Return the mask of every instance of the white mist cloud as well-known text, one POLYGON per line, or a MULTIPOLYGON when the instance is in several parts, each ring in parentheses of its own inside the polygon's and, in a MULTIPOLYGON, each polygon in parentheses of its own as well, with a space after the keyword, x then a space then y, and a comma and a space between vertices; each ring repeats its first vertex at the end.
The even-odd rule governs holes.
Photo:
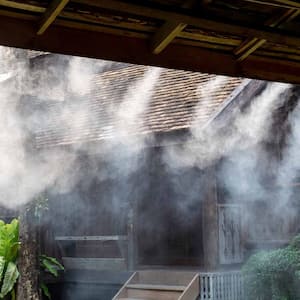
MULTIPOLYGON (((56 56, 49 63, 30 69, 27 51, 11 49, 2 47, 0 51, 0 62, 2 69, 0 76, 0 127, 0 205, 12 208, 25 204, 50 187, 58 193, 66 193, 74 188, 78 181, 82 179, 80 170, 78 170, 78 161, 83 153, 89 155, 89 148, 80 143, 68 148, 64 146, 46 149, 36 149, 31 134, 42 129, 44 122, 51 129, 55 130, 57 125, 68 141, 75 141, 81 138, 81 134, 88 134, 87 128, 90 112, 86 99, 89 95, 94 75, 111 66, 111 62, 74 57, 72 58, 56 56), (43 120, 43 116, 32 110, 26 113, 20 113, 20 104, 27 106, 26 97, 36 97, 40 100, 49 103, 53 100, 61 104, 58 109, 54 109, 54 115, 48 120, 43 120), (86 128, 83 133, 81 128, 86 128)), ((143 76, 132 83, 128 82, 128 89, 121 102, 120 106, 110 112, 115 125, 116 138, 106 143, 99 150, 105 158, 108 168, 99 175, 97 167, 90 175, 98 177, 100 181, 126 174, 128 183, 131 175, 139 165, 144 145, 146 141, 145 136, 135 134, 137 128, 143 126, 143 115, 147 108, 157 80, 161 72, 159 68, 148 68, 143 76), (120 164, 120 158, 125 157, 124 161, 120 164), (123 147, 115 147, 117 143, 123 147)), ((102 84, 98 82, 97 92, 101 94, 102 84)), ((115 194, 116 202, 120 201, 115 194)), ((32 105, 29 99, 28 106, 32 105)))
MULTIPOLYGON (((298 212, 290 201, 293 194, 291 183, 299 175, 300 165, 299 147, 300 115, 299 105, 289 119, 291 126, 291 132, 282 162, 274 160, 270 149, 266 149, 265 144, 272 143, 273 133, 274 112, 285 104, 292 86, 288 84, 274 83, 269 83, 264 91, 250 102, 247 108, 237 109, 231 113, 235 116, 230 122, 219 124, 210 123, 207 127, 198 126, 191 128, 191 138, 183 145, 164 148, 164 160, 169 170, 169 175, 176 174, 179 178, 185 174, 186 170, 194 168, 204 170, 209 167, 216 167, 217 180, 219 189, 225 188, 227 203, 244 204, 256 203, 262 200, 268 207, 268 212, 272 219, 268 225, 260 231, 265 231, 265 237, 270 239, 283 238, 283 232, 288 232, 288 228, 298 212), (278 176, 277 182, 269 183, 272 176, 278 176)), ((180 190, 180 185, 174 183, 174 188, 184 195, 186 201, 177 204, 183 214, 191 207, 200 201, 202 193, 198 191, 198 198, 193 196, 197 191, 196 187, 180 190)), ((249 224, 256 223, 259 217, 253 211, 243 210, 243 220, 249 224)), ((256 230, 252 227, 248 229, 252 237, 259 238, 256 230)))
MULTIPOLYGON (((15 207, 28 202, 49 187, 54 187, 57 193, 66 193, 74 188, 79 180, 92 180, 83 178, 77 162, 81 154, 90 155, 90 149, 81 144, 69 148, 63 147, 39 150, 35 149, 29 139, 28 132, 36 129, 43 122, 37 114, 31 128, 19 111, 19 104, 24 95, 37 96, 41 99, 60 100, 62 104, 76 100, 79 105, 63 105, 56 112, 54 122, 58 122, 63 130, 67 131, 69 140, 76 139, 88 121, 90 112, 84 101, 89 95, 94 74, 108 68, 112 63, 78 58, 69 58, 69 66, 68 73, 58 61, 47 68, 33 71, 29 69, 26 55, 17 56, 6 48, 0 48, 1 68, 0 78, 0 204, 7 207, 15 207), (52 82, 54 74, 58 74, 54 81, 57 85, 52 82)), ((191 139, 181 146, 165 148, 163 160, 167 165, 167 172, 177 194, 186 197, 185 201, 178 202, 178 206, 184 215, 191 212, 198 199, 199 189, 182 190, 191 182, 197 185, 192 179, 200 174, 195 173, 189 178, 188 173, 189 168, 203 169, 214 164, 220 159, 226 157, 227 161, 221 170, 220 176, 233 198, 245 200, 257 197, 261 198, 268 197, 266 190, 261 181, 261 171, 267 158, 259 143, 268 142, 272 121, 272 114, 284 101, 283 93, 292 86, 286 84, 272 83, 257 97, 251 100, 251 105, 242 111, 235 111, 236 116, 226 128, 220 126, 214 127, 213 123, 205 128, 196 119, 191 130, 191 139), (181 174, 189 179, 182 184, 181 174)), ((93 152, 96 164, 89 169, 89 177, 96 177, 101 182, 117 178, 121 182, 111 195, 115 215, 128 208, 130 197, 147 184, 144 178, 135 179, 134 175, 136 171, 146 165, 147 155, 147 136, 134 134, 144 125, 144 117, 162 69, 149 67, 142 77, 129 84, 127 89, 121 100, 119 105, 112 105, 109 112, 114 124, 114 138, 100 145, 97 150, 107 166, 100 171, 96 165, 97 155, 93 152)), ((290 183, 296 176, 300 167, 298 150, 300 137, 299 106, 294 113, 290 116, 291 132, 284 158, 280 166, 278 182, 290 183)), ((203 99, 198 108, 208 107, 215 88, 226 84, 228 78, 221 76, 198 88, 199 98, 203 99)), ((288 199, 290 195, 282 190, 281 199, 288 199)), ((98 93, 102 92, 101 82, 97 85, 98 93)))
POLYGON ((87 95, 90 91, 92 87, 93 79, 95 72, 101 72, 105 68, 112 64, 111 62, 107 61, 98 60, 79 57, 71 57, 71 63, 69 67, 67 82, 69 92, 82 96, 87 95))
POLYGON ((222 89, 230 79, 230 77, 222 76, 214 76, 204 83, 199 85, 196 93, 199 100, 197 105, 191 130, 192 136, 193 134, 194 139, 201 138, 203 125, 202 116, 207 117, 206 116, 211 114, 211 110, 210 107, 213 99, 212 99, 215 95, 215 91, 222 91, 222 89))
MULTIPOLYGON (((281 94, 291 86, 287 84, 274 83, 269 85, 259 96, 251 100, 250 106, 244 111, 237 110, 232 113, 236 115, 230 124, 226 124, 226 129, 221 128, 219 123, 217 127, 212 123, 205 127, 201 126, 197 126, 197 121, 195 121, 196 126, 191 128, 191 137, 186 144, 180 147, 174 147, 166 150, 165 155, 167 164, 180 168, 186 166, 195 166, 202 168, 212 165, 221 158, 229 155, 233 152, 254 147, 263 140, 268 139, 272 118, 272 113, 283 101, 281 94)), ((217 81, 224 82, 223 76, 219 79, 213 79, 212 84, 208 84, 208 88, 212 88, 217 81)), ((204 101, 208 103, 209 99, 204 101)))
POLYGON ((140 143, 144 144, 144 137, 136 133, 140 131, 144 123, 144 114, 147 109, 156 85, 156 84, 161 72, 161 68, 148 67, 148 68, 142 78, 136 79, 138 80, 128 87, 127 91, 122 101, 115 114, 114 119, 114 123, 117 124, 115 131, 115 139, 119 142, 132 146, 138 147, 140 143))
MULTIPOLYGON (((27 130, 19 111, 20 103, 24 91, 28 91, 25 87, 25 82, 29 83, 28 77, 29 73, 27 66, 27 61, 25 56, 19 59, 15 54, 14 49, 0 48, 0 53, 1 61, 5 63, 2 69, 2 77, 7 79, 1 82, 0 91, 0 127, 1 125, 0 135, 0 204, 5 207, 16 208, 30 200, 52 183, 54 178, 58 176, 60 172, 58 166, 55 162, 56 158, 48 157, 37 162, 35 153, 28 154, 28 140, 29 138, 27 130), (15 76, 11 76, 13 70, 15 76)), ((26 86, 29 90, 30 85, 26 86)))
POLYGON ((300 168, 300 151, 299 153, 300 145, 300 106, 299 102, 300 98, 298 92, 297 101, 297 105, 294 110, 290 113, 289 117, 290 131, 287 138, 285 147, 283 150, 282 159, 278 168, 277 178, 276 183, 278 187, 278 198, 280 201, 274 205, 274 209, 276 209, 277 214, 282 215, 287 215, 286 221, 290 220, 294 218, 298 219, 298 212, 293 206, 292 200, 294 192, 294 184, 299 182, 300 168))

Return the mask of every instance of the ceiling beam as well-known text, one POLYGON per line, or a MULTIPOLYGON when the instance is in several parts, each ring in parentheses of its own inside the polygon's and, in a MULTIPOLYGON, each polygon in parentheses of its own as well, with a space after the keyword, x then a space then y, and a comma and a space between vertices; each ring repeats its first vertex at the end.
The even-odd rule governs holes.
MULTIPOLYGON (((239 54, 237 60, 237 61, 241 61, 240 62, 244 60, 256 50, 264 44, 265 44, 266 40, 264 39, 258 39, 254 38, 252 39, 246 40, 246 41, 245 45, 243 42, 243 46, 244 52, 241 52, 240 56, 239 54)), ((239 50, 239 49, 240 48, 236 49, 239 50)))
POLYGON ((0 44, 3 45, 57 53, 90 57, 132 63, 182 69, 203 72, 225 75, 247 77, 275 81, 281 81, 300 84, 300 63, 263 57, 263 58, 253 55, 241 63, 237 62, 234 55, 197 47, 192 47, 175 43, 171 43, 160 55, 156 55, 148 51, 149 47, 148 40, 134 37, 119 36, 92 31, 69 28, 53 24, 47 31, 47 35, 36 35, 35 24, 31 21, 23 20, 2 16, 0 19, 0 44))
POLYGON ((299 1, 283 0, 274 0, 272 1, 283 5, 290 5, 291 7, 295 7, 300 8, 300 5, 299 1))
POLYGON ((17 2, 9 0, 0 0, 0 5, 3 6, 11 8, 23 10, 33 12, 43 13, 46 9, 44 7, 36 5, 19 2, 17 2))
POLYGON ((300 3, 296 1, 284 0, 270 0, 272 1, 264 0, 243 0, 243 1, 260 4, 271 6, 286 8, 295 8, 300 9, 300 3))
POLYGON ((134 4, 115 0, 73 0, 75 2, 97 7, 134 15, 146 17, 152 19, 154 18, 166 21, 175 21, 180 23, 187 24, 207 30, 225 33, 233 35, 248 37, 250 36, 268 40, 269 41, 278 44, 299 47, 300 42, 300 38, 295 36, 291 36, 285 33, 277 32, 271 28, 264 27, 260 29, 254 28, 247 26, 225 23, 220 21, 201 18, 174 12, 166 11, 134 4))
MULTIPOLYGON (((246 40, 238 47, 235 49, 234 54, 238 56, 237 60, 239 61, 243 61, 244 60, 255 51, 260 47, 268 41, 265 39, 259 39, 254 37, 246 40)), ((286 11, 282 14, 278 16, 271 18, 264 24, 271 27, 273 28, 281 25, 286 22, 288 22, 292 20, 297 17, 300 13, 300 10, 296 9, 293 8, 286 11)))
POLYGON ((47 29, 55 20, 56 18, 61 12, 67 4, 70 1, 68 0, 53 0, 50 4, 43 17, 40 24, 39 29, 37 33, 38 35, 42 35, 47 29))
MULTIPOLYGON (((152 43, 152 51, 154 54, 158 54, 166 48, 184 29, 187 25, 188 24, 177 22, 179 21, 168 21, 164 23, 164 24, 157 32, 153 38, 152 43)), ((189 8, 191 7, 195 4, 195 0, 191 0, 184 2, 184 4, 180 7, 185 8, 189 8)))
POLYGON ((170 22, 165 22, 163 26, 158 30, 153 39, 152 46, 152 51, 154 54, 158 54, 164 50, 173 40, 177 36, 180 34, 187 25, 188 24, 181 23, 174 21, 168 21, 170 22))

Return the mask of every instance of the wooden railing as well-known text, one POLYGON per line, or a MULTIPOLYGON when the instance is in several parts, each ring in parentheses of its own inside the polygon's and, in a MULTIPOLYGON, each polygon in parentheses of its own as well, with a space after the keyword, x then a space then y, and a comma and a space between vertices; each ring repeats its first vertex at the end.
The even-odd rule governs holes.
POLYGON ((200 300, 240 300, 244 299, 244 293, 242 276, 240 271, 228 271, 226 272, 218 272, 200 273, 200 300))

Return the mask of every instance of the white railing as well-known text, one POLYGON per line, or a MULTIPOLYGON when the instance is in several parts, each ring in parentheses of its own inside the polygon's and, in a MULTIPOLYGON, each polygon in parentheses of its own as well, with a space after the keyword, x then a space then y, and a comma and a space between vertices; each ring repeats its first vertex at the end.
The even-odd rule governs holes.
POLYGON ((240 300, 244 299, 243 285, 241 273, 240 271, 229 271, 227 272, 218 272, 200 273, 200 300, 240 300))

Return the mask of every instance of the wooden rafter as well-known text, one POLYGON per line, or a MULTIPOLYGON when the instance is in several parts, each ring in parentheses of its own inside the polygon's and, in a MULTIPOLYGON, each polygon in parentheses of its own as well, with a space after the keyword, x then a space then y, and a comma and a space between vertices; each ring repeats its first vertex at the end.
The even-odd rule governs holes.
POLYGON ((70 1, 68 0, 53 0, 50 5, 48 9, 46 11, 42 19, 39 29, 37 33, 39 35, 43 34, 47 29, 55 20, 56 18, 64 8, 67 4, 70 1))
POLYGON ((242 0, 244 1, 254 3, 271 6, 286 8, 295 8, 300 9, 300 3, 296 1, 282 0, 270 0, 272 1, 266 0, 242 0))
POLYGON ((72 0, 75 2, 88 5, 111 10, 154 19, 152 18, 168 21, 177 21, 184 24, 188 24, 197 27, 207 30, 235 35, 244 37, 251 36, 261 39, 265 39, 274 43, 298 47, 300 43, 300 37, 291 36, 286 34, 283 36, 281 33, 277 32, 271 28, 265 28, 259 29, 241 25, 231 24, 215 20, 205 19, 183 14, 169 11, 165 11, 154 8, 147 7, 130 3, 127 3, 115 0, 103 0, 99 1, 89 0, 72 0))
POLYGON ((290 5, 291 7, 295 7, 300 8, 300 4, 299 1, 283 0, 274 0, 272 1, 283 5, 290 5))
MULTIPOLYGON (((175 20, 173 21, 167 21, 155 35, 152 42, 152 51, 154 54, 158 54, 166 48, 168 44, 172 42, 174 38, 176 38, 184 29, 184 28, 188 25, 175 20)), ((190 0, 185 2, 182 6, 182 8, 189 8, 193 6, 195 2, 195 0, 190 0)))
POLYGON ((132 63, 152 65, 228 75, 300 83, 300 39, 296 16, 300 13, 300 1, 276 0, 236 0, 234 5, 220 6, 217 1, 203 0, 197 3, 197 7, 202 7, 202 17, 192 13, 190 8, 186 9, 182 6, 147 6, 143 1, 107 0, 69 0, 68 9, 64 9, 67 1, 53 0, 48 8, 44 5, 49 1, 0 0, 0 45, 18 47, 58 53, 92 57, 132 63), (268 19, 269 11, 286 12, 271 19, 262 25, 262 19, 268 19), (250 5, 245 2, 259 3, 260 5, 250 5), (149 51, 150 44, 156 51, 149 51), (47 35, 40 34, 47 29, 47 35), (40 20, 40 28, 36 27, 40 20), (256 10, 258 16, 256 21, 256 10))
POLYGON ((94 31, 92 32, 106 33, 116 35, 116 36, 133 37, 144 39, 149 38, 149 35, 143 32, 132 32, 125 29, 126 30, 121 30, 113 27, 99 26, 92 24, 80 23, 72 20, 58 19, 57 18, 56 23, 57 25, 72 29, 79 30, 94 31))
POLYGON ((42 13, 45 11, 45 8, 41 6, 30 4, 19 2, 12 1, 8 0, 0 0, 0 5, 7 7, 28 11, 42 13))
MULTIPOLYGON (((264 39, 259 39, 255 37, 246 40, 238 47, 235 49, 234 54, 238 56, 237 60, 239 61, 243 61, 244 60, 251 54, 264 44, 268 40, 264 39)), ((266 25, 271 27, 275 27, 279 26, 284 23, 292 20, 297 17, 300 13, 300 10, 296 9, 293 8, 288 10, 278 17, 278 16, 272 18, 266 22, 266 25)))
POLYGON ((186 40, 198 41, 205 42, 213 44, 224 45, 232 46, 236 47, 241 43, 241 39, 237 38, 229 37, 216 36, 208 34, 209 33, 199 32, 193 32, 183 31, 177 36, 186 40))
POLYGON ((0 18, 0 44, 2 45, 27 48, 64 54, 84 56, 132 63, 190 70, 203 72, 262 79, 274 81, 281 81, 293 83, 300 83, 300 63, 264 57, 251 56, 241 65, 238 64, 232 55, 226 53, 213 51, 212 50, 172 43, 159 55, 154 55, 149 50, 148 40, 135 37, 118 36, 113 34, 101 33, 99 39, 99 32, 73 28, 69 28, 64 26, 51 26, 48 30, 46 35, 37 36, 31 21, 17 19, 4 16, 0 18))
POLYGON ((169 22, 165 22, 161 29, 156 33, 153 39, 152 47, 152 51, 154 54, 158 54, 166 48, 168 44, 170 44, 174 38, 179 35, 182 30, 187 26, 187 24, 178 22, 176 21, 167 21, 169 22))
POLYGON ((31 14, 23 13, 12 11, 0 10, 0 16, 4 16, 14 18, 21 20, 30 20, 36 22, 39 20, 39 16, 31 14))
MULTIPOLYGON (((206 30, 223 33, 231 33, 232 35, 248 37, 249 36, 255 37, 261 40, 264 39, 276 44, 298 47, 300 43, 300 38, 284 34, 284 36, 274 30, 265 28, 259 29, 246 26, 225 23, 214 20, 202 19, 178 13, 151 8, 115 0, 103 0, 99 1, 89 0, 73 0, 73 2, 77 2, 82 4, 86 4, 92 7, 98 7, 108 9, 115 11, 137 15, 143 17, 159 19, 174 24, 173 31, 171 26, 167 26, 172 34, 177 32, 174 28, 176 24, 188 24, 206 30)), ((1 5, 27 10, 33 12, 41 12, 45 10, 45 8, 38 6, 25 4, 11 0, 0 0, 1 5)), ((49 15, 47 20, 46 13, 43 19, 44 24, 44 28, 40 27, 39 33, 41 34, 55 19, 55 13, 51 14, 50 6, 47 11, 49 15)), ((59 11, 60 7, 54 6, 55 2, 63 3, 66 0, 60 1, 62 2, 53 0, 51 7, 56 7, 59 11)), ((273 0, 273 2, 296 3, 295 1, 286 1, 282 0, 278 1, 273 0)), ((269 2, 263 0, 242 0, 245 1, 256 1, 269 2)), ((163 27, 161 33, 162 37, 164 32, 168 32, 163 27)), ((181 25, 178 29, 180 35, 181 25)))
POLYGON ((267 41, 264 39, 251 38, 247 40, 246 39, 245 43, 240 44, 243 46, 237 48, 235 52, 235 54, 237 54, 241 53, 242 54, 238 55, 237 61, 241 62, 241 61, 245 60, 248 56, 264 44, 267 41), (244 52, 241 51, 242 48, 244 52))

